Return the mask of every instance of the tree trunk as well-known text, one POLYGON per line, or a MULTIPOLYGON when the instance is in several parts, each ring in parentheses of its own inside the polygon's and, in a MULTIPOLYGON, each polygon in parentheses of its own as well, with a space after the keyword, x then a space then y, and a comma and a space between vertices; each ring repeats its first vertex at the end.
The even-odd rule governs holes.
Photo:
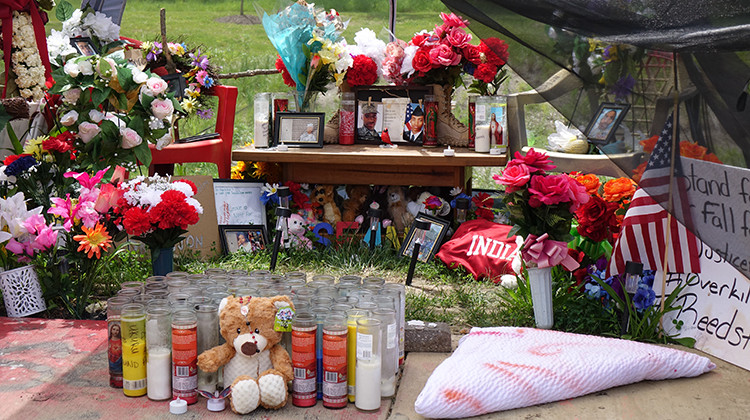
POLYGON ((244 15, 244 0, 241 0, 241 4, 240 15, 244 15))

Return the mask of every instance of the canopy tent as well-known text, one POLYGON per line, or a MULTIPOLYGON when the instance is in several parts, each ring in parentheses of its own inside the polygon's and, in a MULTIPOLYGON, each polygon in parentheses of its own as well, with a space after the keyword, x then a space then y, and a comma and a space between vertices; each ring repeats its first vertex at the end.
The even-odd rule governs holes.
MULTIPOLYGON (((537 88, 561 70, 569 71, 583 87, 561 95, 559 90, 544 98, 583 132, 602 102, 623 102, 632 105, 617 135, 629 151, 641 150, 640 138, 629 133, 643 133, 645 138, 660 132, 672 107, 675 90, 679 95, 679 140, 687 141, 715 161, 745 169, 750 165, 750 106, 746 106, 750 64, 750 2, 728 0, 441 0, 455 13, 469 20, 469 29, 481 38, 498 37, 507 41, 511 55, 508 65, 533 87, 537 88)), ((739 218, 735 230, 724 235, 704 234, 698 229, 695 233, 713 249, 747 249, 747 238, 742 235, 739 218)), ((622 142, 599 147, 603 153, 622 152, 622 142)), ((745 276, 750 276, 749 258, 743 258, 744 268, 730 260, 745 276)), ((693 197, 701 192, 695 186, 689 190, 691 202, 701 202, 706 197, 693 197)), ((621 167, 625 173, 632 174, 633 167, 621 167)))

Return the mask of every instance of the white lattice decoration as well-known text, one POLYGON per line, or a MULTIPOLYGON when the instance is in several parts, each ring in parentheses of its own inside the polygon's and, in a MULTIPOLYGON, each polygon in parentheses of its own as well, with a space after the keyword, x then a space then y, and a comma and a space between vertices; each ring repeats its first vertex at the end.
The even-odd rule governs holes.
POLYGON ((42 291, 34 267, 30 265, 0 273, 0 285, 6 310, 9 317, 22 317, 37 313, 46 310, 46 305, 42 295, 42 291))

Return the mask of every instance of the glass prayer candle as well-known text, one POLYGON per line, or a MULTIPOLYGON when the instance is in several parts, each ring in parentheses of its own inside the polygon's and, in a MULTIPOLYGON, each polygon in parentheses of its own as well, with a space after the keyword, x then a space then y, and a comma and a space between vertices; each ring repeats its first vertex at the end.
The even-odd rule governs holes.
POLYGON ((293 405, 301 407, 309 407, 315 405, 317 400, 316 377, 317 364, 316 361, 316 338, 317 324, 315 316, 311 314, 298 312, 295 316, 292 325, 292 362, 293 368, 292 401, 293 405))
POLYGON ((425 95, 424 102, 424 108, 425 118, 423 147, 437 147, 437 133, 438 111, 438 105, 436 97, 433 95, 425 95))
MULTIPOLYGON (((197 329, 197 350, 198 354, 219 345, 219 320, 218 307, 209 297, 209 302, 198 304, 196 305, 197 329)), ((212 393, 216 391, 218 380, 218 372, 205 372, 198 368, 197 385, 198 389, 212 393)))
POLYGON ((123 354, 123 391, 126 396, 136 397, 146 395, 146 376, 147 372, 146 367, 147 359, 145 325, 146 318, 144 305, 136 303, 123 304, 121 318, 123 354))
POLYGON ((386 308, 379 308, 373 311, 372 315, 381 322, 381 378, 380 385, 381 397, 388 398, 395 396, 397 375, 398 371, 398 324, 396 320, 396 313, 394 309, 386 308))
POLYGON ((356 343, 357 321, 358 319, 369 316, 370 312, 366 310, 354 309, 346 311, 347 317, 348 336, 347 341, 347 372, 348 394, 348 398, 350 402, 355 402, 356 354, 356 343))
POLYGON ((355 130, 355 100, 353 92, 342 92, 340 109, 339 112, 339 144, 346 145, 354 144, 355 130))
POLYGON ((172 315, 172 385, 173 399, 179 398, 184 400, 189 404, 197 403, 197 318, 194 312, 187 310, 179 310, 172 315))
POLYGON ((108 339, 108 364, 110 379, 110 386, 116 388, 123 388, 123 351, 121 317, 121 312, 123 305, 131 302, 131 298, 123 296, 115 296, 107 300, 107 317, 108 339))
POLYGON ((172 398, 171 382, 172 378, 171 339, 171 311, 167 305, 148 305, 146 312, 146 341, 148 353, 147 366, 147 397, 152 400, 165 400, 172 398))
POLYGON ((255 95, 254 100, 254 144, 256 148, 264 148, 269 146, 270 134, 270 128, 269 121, 270 117, 271 95, 267 92, 262 92, 255 95))
POLYGON ((356 360, 355 405, 358 409, 367 411, 380 409, 381 391, 381 323, 377 318, 365 317, 357 319, 356 348, 356 360))
POLYGON ((348 402, 347 375, 347 335, 348 329, 347 320, 345 316, 337 314, 331 314, 326 317, 323 329, 323 406, 330 408, 342 408, 346 406, 348 402))

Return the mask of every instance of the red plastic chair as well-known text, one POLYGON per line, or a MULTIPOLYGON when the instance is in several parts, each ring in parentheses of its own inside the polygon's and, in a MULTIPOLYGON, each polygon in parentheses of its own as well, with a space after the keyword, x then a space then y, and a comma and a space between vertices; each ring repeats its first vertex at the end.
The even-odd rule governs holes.
POLYGON ((152 159, 149 172, 152 176, 155 171, 154 165, 170 165, 178 163, 197 162, 211 162, 217 165, 219 178, 226 179, 231 178, 231 156, 234 126, 236 103, 238 95, 238 87, 221 85, 212 88, 212 94, 218 97, 217 119, 215 131, 220 134, 218 138, 187 143, 174 143, 160 150, 156 149, 155 145, 149 144, 152 155, 152 159))

